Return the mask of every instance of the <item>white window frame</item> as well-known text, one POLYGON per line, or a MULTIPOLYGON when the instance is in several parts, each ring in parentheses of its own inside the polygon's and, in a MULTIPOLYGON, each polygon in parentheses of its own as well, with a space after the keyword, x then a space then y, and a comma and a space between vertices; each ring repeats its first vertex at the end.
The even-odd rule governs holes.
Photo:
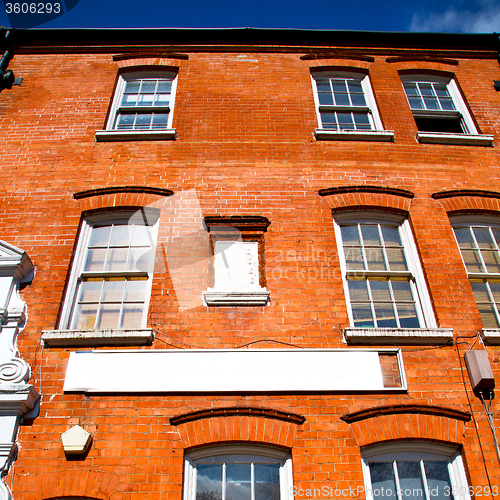
POLYGON ((211 459, 216 464, 219 460, 223 461, 225 457, 238 455, 243 459, 242 455, 264 457, 280 463, 280 500, 293 500, 293 478, 292 461, 290 453, 287 451, 263 445, 215 445, 205 447, 191 451, 185 456, 184 471, 184 487, 183 500, 196 500, 196 489, 197 473, 196 466, 198 462, 204 459, 211 459))
POLYGON ((454 78, 450 77, 417 73, 409 73, 400 76, 402 86, 410 108, 414 117, 439 118, 445 118, 451 116, 460 118, 462 126, 465 130, 463 133, 439 132, 434 132, 418 131, 416 137, 418 142, 423 143, 455 144, 460 145, 478 145, 489 146, 493 145, 493 136, 488 136, 479 134, 473 119, 466 105, 463 97, 454 78), (452 100, 456 110, 452 111, 441 110, 411 109, 407 94, 403 84, 407 82, 410 83, 427 83, 442 84, 446 85, 449 94, 452 100))
POLYGON ((176 139, 176 130, 172 128, 178 75, 177 71, 168 69, 164 70, 156 70, 125 72, 119 74, 118 80, 105 129, 101 131, 96 131, 96 141, 121 140, 143 140, 172 139, 176 139), (128 130, 121 130, 116 128, 116 124, 120 110, 120 105, 124 92, 127 81, 147 79, 149 78, 163 78, 170 79, 172 82, 169 105, 165 107, 131 107, 126 109, 168 111, 169 115, 166 129, 156 129, 140 130, 136 129, 128 130))
MULTIPOLYGON (((159 211, 150 211, 144 212, 140 210, 124 210, 122 211, 107 211, 88 216, 83 219, 78 237, 77 246, 73 263, 71 267, 69 279, 61 314, 58 330, 72 331, 71 324, 73 317, 74 308, 77 300, 78 284, 83 275, 90 275, 90 273, 85 273, 83 269, 85 262, 84 263, 92 228, 95 226, 101 226, 116 223, 121 224, 128 223, 132 218, 141 223, 141 219, 146 218, 147 225, 152 227, 151 235, 152 239, 151 244, 151 250, 155 252, 158 230, 159 211)), ((136 276, 147 276, 146 295, 141 326, 141 330, 146 327, 152 283, 153 271, 152 268, 147 271, 140 271, 134 270, 118 273, 119 275, 136 276)), ((108 275, 112 276, 118 274, 112 272, 108 273, 100 271, 99 276, 108 275)), ((153 260, 151 267, 155 264, 153 260)), ((99 330, 91 330, 96 332, 99 330)))
MULTIPOLYGON (((451 496, 455 500, 470 500, 469 488, 466 477, 460 450, 457 446, 421 441, 403 441, 405 442, 387 443, 383 443, 370 446, 362 449, 362 463, 365 487, 366 500, 374 500, 374 498, 369 466, 370 462, 411 461, 431 460, 447 461, 451 483, 451 487, 455 494, 451 496)), ((433 497, 429 495, 429 492, 425 491, 424 500, 432 500, 433 497)), ((398 491, 398 500, 402 500, 398 491)))
POLYGON ((370 343, 370 338, 378 342, 382 336, 403 342, 410 342, 421 336, 424 342, 440 342, 447 341, 453 333, 447 329, 438 329, 426 284, 422 267, 418 255, 415 242, 408 219, 403 215, 375 211, 371 212, 346 211, 334 213, 334 225, 349 319, 351 327, 345 330, 346 339, 351 342, 370 343), (395 277, 400 276, 409 278, 414 297, 418 320, 420 324, 420 328, 410 328, 354 327, 354 321, 348 285, 348 278, 349 274, 362 277, 377 276, 395 277), (343 245, 341 226, 345 224, 365 224, 387 224, 399 227, 399 233, 404 250, 408 271, 378 271, 348 270, 343 245), (364 341, 359 337, 362 331, 366 331, 366 337, 364 341), (403 334, 410 331, 411 335, 403 334))
POLYGON ((319 125, 315 132, 316 139, 337 140, 394 141, 394 131, 384 130, 380 117, 370 82, 369 75, 361 72, 336 70, 338 71, 315 71, 311 72, 311 77, 318 124, 319 125), (330 106, 320 105, 316 80, 321 79, 332 79, 330 78, 349 79, 354 79, 359 81, 363 90, 366 106, 340 106, 332 105, 330 106), (327 129, 322 127, 321 111, 330 111, 366 112, 371 126, 371 130, 331 129, 327 129))
MULTIPOLYGON (((500 230, 500 217, 492 215, 458 215, 450 217, 450 221, 453 228, 456 242, 461 255, 463 264, 468 276, 469 280, 477 279, 492 280, 500 280, 500 273, 476 272, 469 272, 466 265, 454 230, 459 228, 482 227, 500 230)), ((500 328, 483 328, 483 336, 484 340, 492 344, 500 344, 500 328)), ((500 306, 495 305, 496 319, 500 324, 500 306)), ((487 269, 483 261, 482 255, 479 255, 484 268, 487 269)), ((500 254, 500 248, 498 250, 500 254)))

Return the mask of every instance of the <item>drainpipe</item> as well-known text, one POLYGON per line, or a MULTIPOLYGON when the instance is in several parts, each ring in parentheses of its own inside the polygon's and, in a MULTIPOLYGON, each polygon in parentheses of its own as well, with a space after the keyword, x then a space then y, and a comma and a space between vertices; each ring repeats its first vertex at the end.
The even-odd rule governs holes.
MULTIPOLYGON (((3 55, 0 61, 0 92, 5 89, 10 89, 14 83, 15 79, 14 73, 10 70, 6 70, 8 65, 13 56, 13 52, 11 49, 7 49, 3 55)), ((5 34, 4 40, 8 41, 8 40, 11 35, 11 31, 7 30, 5 34)))

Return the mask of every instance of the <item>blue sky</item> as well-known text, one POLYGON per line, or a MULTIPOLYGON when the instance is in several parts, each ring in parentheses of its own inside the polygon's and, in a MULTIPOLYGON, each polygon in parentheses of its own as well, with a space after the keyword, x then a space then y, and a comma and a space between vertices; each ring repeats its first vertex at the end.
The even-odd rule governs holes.
MULTIPOLYGON (((75 7, 59 17, 38 27, 43 28, 66 28, 87 27, 108 28, 175 27, 214 28, 235 27, 320 29, 370 30, 381 31, 427 31, 476 33, 481 32, 500 32, 500 0, 380 0, 359 0, 353 1, 327 0, 130 0, 72 0, 77 3, 75 7)), ((3 4, 0 1, 0 26, 11 26, 3 4)), ((4 2, 39 2, 45 0, 4 0, 4 2)), ((64 0, 66 6, 71 0, 64 0)))

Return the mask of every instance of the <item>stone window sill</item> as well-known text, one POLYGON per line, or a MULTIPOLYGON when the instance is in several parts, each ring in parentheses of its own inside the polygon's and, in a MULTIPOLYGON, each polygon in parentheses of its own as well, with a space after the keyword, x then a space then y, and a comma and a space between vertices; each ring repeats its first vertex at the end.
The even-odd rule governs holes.
POLYGON ((483 328, 481 334, 482 337, 485 343, 491 345, 500 345, 500 329, 487 329, 483 328))
POLYGON ((394 131, 390 130, 339 130, 317 129, 315 131, 315 136, 317 140, 364 141, 372 141, 376 142, 378 141, 387 142, 394 141, 394 131))
POLYGON ((462 145, 481 146, 493 146, 494 141, 494 137, 489 135, 456 134, 436 132, 417 132, 416 138, 419 143, 436 144, 462 145))
POLYGON ((204 303, 208 306, 264 306, 268 304, 270 299, 270 294, 267 290, 263 289, 262 290, 250 291, 242 291, 228 292, 209 290, 203 292, 204 303))
POLYGON ((344 336, 347 343, 357 345, 399 345, 404 344, 408 345, 451 344, 453 340, 453 330, 445 328, 416 328, 410 329, 400 328, 346 328, 344 331, 344 336))
POLYGON ((142 131, 134 130, 97 130, 95 133, 96 142, 124 141, 153 140, 174 140, 177 136, 176 129, 166 129, 164 130, 146 130, 142 131))
POLYGON ((151 327, 146 329, 130 330, 75 330, 51 330, 42 332, 42 339, 45 346, 52 347, 94 346, 98 346, 105 345, 109 346, 118 345, 141 345, 152 344, 154 337, 151 327))

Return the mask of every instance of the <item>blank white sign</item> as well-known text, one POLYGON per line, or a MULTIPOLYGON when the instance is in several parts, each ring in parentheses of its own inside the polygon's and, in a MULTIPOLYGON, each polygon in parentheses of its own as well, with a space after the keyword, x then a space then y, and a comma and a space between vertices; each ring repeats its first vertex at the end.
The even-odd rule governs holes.
POLYGON ((71 352, 64 385, 64 391, 93 393, 147 392, 237 392, 358 391, 375 391, 384 389, 378 351, 357 349, 274 349, 208 350, 148 350, 71 352))

